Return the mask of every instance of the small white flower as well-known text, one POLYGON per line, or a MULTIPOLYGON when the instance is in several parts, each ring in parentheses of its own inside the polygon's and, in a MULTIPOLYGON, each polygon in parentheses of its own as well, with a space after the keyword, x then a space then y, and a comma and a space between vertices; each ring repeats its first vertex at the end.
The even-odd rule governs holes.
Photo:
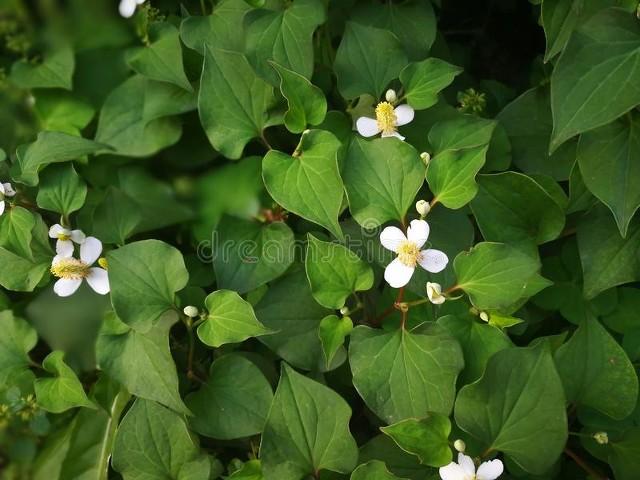
POLYGON ((5 206, 5 198, 11 197, 15 196, 16 192, 12 187, 10 183, 0 183, 0 215, 4 214, 5 206))
POLYGON ((466 443, 461 439, 456 439, 454 443, 454 447, 458 452, 463 453, 466 449, 466 443))
POLYGON ((442 293, 442 288, 440 284, 433 282, 427 282, 426 287, 427 295, 429 300, 432 304, 439 305, 445 302, 446 298, 442 293))
POLYGON ((397 127, 410 123, 414 117, 414 109, 406 104, 395 107, 389 101, 379 103, 376 107, 375 112, 376 118, 362 117, 358 118, 356 122, 356 126, 359 133, 365 137, 370 137, 381 133, 381 137, 387 137, 394 136, 402 140, 405 138, 397 132, 397 127))
POLYGON ((418 213, 422 218, 426 217, 429 212, 430 212, 431 208, 430 203, 425 200, 418 200, 420 201, 416 202, 415 208, 418 213))
POLYGON ((137 5, 143 4, 145 0, 121 0, 119 6, 119 12, 122 17, 126 18, 130 18, 135 12, 137 5))
MULTIPOLYGON (((102 252, 102 243, 97 239, 93 237, 87 237, 80 247, 80 259, 72 258, 72 253, 65 255, 56 255, 52 261, 51 272, 53 275, 59 278, 54 285, 54 292, 61 297, 66 297, 75 293, 80 286, 83 280, 86 280, 90 287, 97 293, 103 295, 109 293, 110 289, 107 271, 103 268, 91 266, 99 259, 102 252)), ((98 261, 100 265, 104 265, 107 263, 98 261)))
POLYGON ((431 157, 429 153, 427 152, 422 152, 420 155, 420 157, 425 165, 426 166, 428 166, 431 160, 431 157))
POLYGON ((81 245, 85 240, 85 234, 80 230, 71 230, 63 227, 59 224, 54 224, 49 230, 49 237, 53 239, 57 239, 56 246, 56 254, 67 257, 72 256, 74 249, 73 243, 81 245))
POLYGON ((490 316, 487 312, 483 311, 482 310, 479 314, 480 319, 485 322, 489 322, 490 318, 490 316))
POLYGON ((199 311, 197 307, 190 305, 191 306, 186 306, 183 310, 183 312, 186 316, 190 318, 194 318, 198 316, 199 315, 199 311))
POLYGON ((397 101, 397 95, 394 89, 388 89, 385 94, 385 98, 387 102, 394 103, 397 101))
POLYGON ((439 473, 442 480, 496 480, 503 472, 503 463, 498 459, 493 460, 482 463, 478 468, 476 473, 475 465, 471 457, 467 456, 462 453, 458 453, 458 462, 453 462, 439 469, 439 473))
POLYGON ((407 236, 398 227, 387 227, 380 233, 380 241, 385 248, 394 252, 399 256, 385 268, 384 279, 394 288, 404 287, 410 280, 417 265, 432 273, 437 273, 443 270, 448 262, 448 258, 444 252, 433 249, 420 250, 427 240, 429 235, 429 224, 423 220, 412 220, 407 230, 407 236))

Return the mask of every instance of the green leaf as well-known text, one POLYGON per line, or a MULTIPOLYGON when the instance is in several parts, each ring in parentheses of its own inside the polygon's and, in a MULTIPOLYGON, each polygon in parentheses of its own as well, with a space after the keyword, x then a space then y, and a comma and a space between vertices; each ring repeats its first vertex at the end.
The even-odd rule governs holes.
POLYGON ((423 418, 418 419, 410 418, 386 427, 381 427, 382 432, 391 437, 401 449, 407 452, 417 456, 422 464, 434 467, 440 467, 448 464, 452 461, 453 457, 448 438, 451 432, 451 423, 448 417, 437 413, 429 413, 423 418))
POLYGON ((324 94, 321 89, 312 84, 307 78, 270 60, 270 64, 277 72, 280 79, 280 88, 282 95, 286 98, 288 105, 288 109, 284 117, 285 126, 293 133, 302 133, 307 127, 307 125, 319 125, 325 118, 327 110, 327 103, 324 94))
POLYGON ((106 316, 98 341, 96 349, 98 364, 109 376, 120 383, 132 394, 142 398, 156 401, 180 413, 189 413, 179 394, 176 367, 169 348, 169 330, 177 319, 175 315, 169 314, 162 317, 151 330, 143 334, 127 326, 115 314, 111 313, 106 316))
POLYGON ((635 427, 627 430, 618 441, 611 443, 611 449, 608 459, 617 480, 633 480, 637 475, 637 460, 640 454, 640 427, 635 427))
POLYGON ((141 331, 147 331, 162 314, 175 307, 175 293, 186 286, 188 279, 188 272, 185 267, 183 257, 179 250, 161 241, 152 239, 135 242, 108 253, 109 276, 112 304, 117 315, 125 323, 141 331))
POLYGON ((104 242, 113 244, 124 245, 126 241, 134 232, 142 219, 142 215, 135 201, 120 189, 110 186, 107 190, 104 196, 93 212, 93 222, 92 226, 93 234, 104 242))
POLYGON ((299 0, 290 3, 283 11, 276 11, 263 9, 253 10, 248 13, 245 18, 246 38, 246 54, 249 61, 255 69, 257 74, 273 85, 277 85, 278 77, 267 62, 272 60, 310 80, 313 71, 314 63, 314 52, 312 39, 315 29, 325 21, 325 10, 322 0, 299 0))
POLYGON ((615 309, 604 315, 602 319, 607 327, 619 333, 627 333, 640 327, 640 323, 636 313, 640 311, 640 297, 636 288, 632 287, 622 287, 617 289, 616 288, 618 300, 615 309))
MULTIPOLYGON (((258 318, 264 325, 277 333, 259 338, 259 340, 286 361, 296 367, 308 370, 327 370, 325 359, 323 358, 322 347, 318 332, 321 320, 332 312, 319 305, 313 298, 303 271, 299 270, 279 279, 270 285, 269 289, 256 306, 255 310, 258 318)), ((340 348, 331 366, 334 367, 344 362, 345 356, 344 349, 340 348)))
POLYGON ((607 124, 640 103, 640 90, 635 87, 637 78, 640 73, 640 27, 635 17, 622 9, 610 8, 599 12, 577 29, 568 43, 553 72, 551 79, 551 100, 554 125, 550 150, 553 151, 568 139, 582 132, 607 124))
POLYGON ((425 417, 429 411, 449 415, 455 398, 455 385, 457 376, 463 367, 462 351, 456 340, 451 337, 442 329, 429 329, 423 333, 419 327, 411 332, 404 329, 388 332, 359 325, 352 331, 349 352, 349 359, 353 376, 353 384, 369 408, 387 423, 391 424, 410 417, 425 417))
POLYGON ((638 379, 633 366, 623 349, 595 318, 588 316, 569 340, 559 348, 555 355, 556 365, 564 385, 567 401, 596 409, 614 419, 623 419, 632 413, 635 408, 638 395, 638 379))
MULTIPOLYGON (((369 464, 383 462, 390 472, 403 479, 420 480, 427 479, 432 471, 429 467, 420 464, 418 458, 400 449, 391 438, 383 434, 374 437, 360 448, 359 462, 368 462, 369 464)), ((383 477, 382 476, 382 480, 396 480, 383 477)), ((380 469, 375 468, 374 472, 380 469)))
POLYGON ((38 405, 48 412, 55 413, 60 413, 72 408, 83 407, 96 408, 94 404, 88 399, 81 383, 78 379, 75 372, 64 362, 64 352, 60 351, 53 351, 44 359, 42 363, 44 370, 54 375, 54 378, 39 378, 35 381, 34 386, 38 405))
POLYGON ((190 419, 190 425, 197 432, 208 437, 225 440, 247 437, 261 433, 273 398, 273 393, 270 384, 258 367, 252 362, 239 354, 229 354, 215 360, 211 366, 209 378, 197 392, 188 395, 185 400, 187 406, 195 414, 190 419))
POLYGON ((21 60, 13 64, 11 71, 10 78, 13 83, 23 89, 40 88, 61 88, 67 90, 72 90, 72 79, 75 67, 74 52, 69 46, 62 46, 56 49, 46 52, 42 63, 32 63, 26 60, 21 60))
POLYGON ((405 94, 408 104, 417 110, 426 109, 434 105, 438 102, 438 96, 439 92, 451 84, 456 76, 462 72, 462 68, 450 64, 442 60, 435 58, 429 58, 420 62, 408 64, 401 72, 399 78, 405 90, 405 94))
POLYGON ((129 66, 138 73, 153 80, 171 83, 192 93, 193 89, 184 71, 181 46, 178 29, 170 23, 164 22, 150 24, 148 31, 149 43, 146 47, 137 47, 126 52, 126 60, 129 66))
POLYGON ((124 417, 119 427, 113 452, 112 464, 114 469, 122 475, 125 480, 147 480, 165 478, 185 479, 190 478, 209 478, 211 463, 202 460, 206 458, 199 448, 196 440, 189 431, 182 417, 152 401, 138 399, 124 417))
POLYGON ((256 75, 243 54, 207 46, 200 85, 201 85, 198 101, 198 109, 201 123, 213 147, 227 157, 233 159, 239 159, 246 145, 250 140, 261 137, 263 129, 268 126, 268 118, 267 110, 272 106, 275 97, 272 87, 256 75))
POLYGON ((473 436, 488 448, 502 452, 512 461, 527 472, 536 475, 544 474, 556 461, 563 451, 567 438, 567 422, 563 388, 548 347, 544 341, 534 348, 509 348, 498 352, 490 358, 484 375, 476 382, 461 389, 456 400, 455 419, 459 427, 473 436))
POLYGON ((77 174, 72 164, 50 166, 43 174, 37 196, 37 203, 39 207, 48 210, 67 216, 71 213, 80 209, 84 204, 87 192, 87 187, 85 182, 77 174))
POLYGON ((313 474, 323 469, 346 474, 355 468, 358 456, 357 445, 349 430, 349 420, 351 416, 351 409, 345 400, 332 390, 296 372, 289 365, 283 364, 280 381, 267 420, 261 442, 260 455, 265 480, 298 480, 304 476, 313 474))
POLYGON ((353 322, 347 315, 341 318, 335 315, 329 315, 321 320, 319 327, 318 334, 320 339, 327 369, 329 369, 336 354, 343 345, 346 338, 353 329, 353 322))
POLYGON ((387 30, 366 26, 352 22, 348 22, 342 39, 337 51, 334 66, 334 70, 338 80, 338 89, 344 98, 353 99, 367 93, 378 99, 391 81, 397 78, 408 62, 407 58, 396 36, 387 30))
POLYGON ((632 179, 640 177, 640 164, 637 160, 640 156, 640 114, 630 113, 629 116, 613 122, 605 126, 581 135, 577 153, 577 159, 585 185, 598 199, 608 206, 613 214, 622 236, 626 237, 628 227, 635 213, 640 206, 640 185, 632 179))
POLYGON ((35 108, 40 124, 41 130, 57 131, 77 136, 81 136, 81 130, 85 128, 90 122, 94 116, 95 112, 94 108, 87 102, 76 95, 58 90, 40 90, 35 93, 35 108))
POLYGON ((182 134, 181 122, 174 116, 196 109, 196 95, 170 84, 151 80, 139 75, 134 75, 115 88, 105 100, 100 113, 96 135, 96 141, 108 144, 120 155, 139 157, 149 156, 177 142, 182 134))
POLYGON ((342 173, 351 213, 358 223, 367 228, 373 228, 391 220, 401 221, 412 206, 416 195, 423 184, 424 174, 424 166, 416 151, 411 145, 395 138, 381 138, 370 141, 357 137, 351 142, 345 159, 342 173))
POLYGON ((213 263, 218 287, 222 289, 234 290, 241 294, 248 292, 282 275, 288 268, 294 260, 294 236, 292 231, 285 223, 277 222, 266 224, 229 217, 223 217, 218 227, 213 245, 213 263))
POLYGON ((343 186, 337 163, 337 153, 342 144, 330 131, 312 130, 301 136, 300 142, 292 156, 272 149, 264 156, 262 173, 265 186, 273 199, 286 209, 326 228, 339 238, 343 236, 338 221, 343 198, 343 186))
POLYGON ((365 291, 372 288, 374 279, 372 268, 350 250, 342 245, 335 243, 321 241, 312 235, 307 234, 308 244, 305 260, 306 271, 312 293, 317 302, 328 308, 339 309, 344 306, 348 296, 357 291, 365 291))
POLYGON ((462 252, 454 259, 454 268, 458 281, 458 287, 466 292, 474 306, 480 310, 502 310, 513 304, 526 293, 532 295, 538 292, 527 292, 528 285, 539 285, 543 288, 551 283, 538 275, 540 267, 540 262, 508 244, 483 242, 477 244, 468 252, 462 252))
POLYGON ((14 179, 29 186, 38 185, 38 171, 52 163, 65 162, 79 158, 89 154, 94 154, 100 151, 109 150, 110 146, 79 137, 59 132, 44 131, 39 133, 36 140, 29 144, 21 145, 17 150, 17 163, 13 165, 11 172, 14 179))
POLYGON ((582 218, 577 227, 577 235, 580 257, 584 278, 584 296, 589 299, 614 286, 635 281, 640 279, 640 257, 638 253, 638 245, 640 241, 640 219, 636 218, 630 222, 626 238, 621 237, 616 224, 610 213, 603 205, 592 210, 582 218))
POLYGON ((3 333, 0 337, 0 392, 13 383, 28 371, 31 361, 28 354, 35 346, 38 340, 37 333, 25 320, 15 317, 10 310, 0 311, 0 328, 3 333))
POLYGON ((262 474, 261 463, 259 460, 251 460, 245 463, 244 463, 242 467, 231 474, 228 478, 230 480, 263 480, 264 478, 262 474))
POLYGON ((351 474, 350 480, 403 480, 389 472, 384 462, 377 460, 374 460, 358 466, 351 474))
POLYGON ((6 211, 0 218, 0 247, 4 248, 27 260, 33 260, 33 255, 31 249, 32 231, 35 226, 36 219, 30 211, 20 206, 13 206, 6 211))
POLYGON ((491 137, 496 124, 494 121, 486 120, 466 115, 455 119, 439 122, 432 127, 429 133, 429 141, 435 150, 426 173, 427 182, 434 195, 434 200, 441 203, 448 208, 459 209, 473 199, 477 192, 478 187, 475 181, 475 177, 485 163, 486 155, 491 137))
POLYGON ((236 292, 227 290, 219 290, 208 295, 205 302, 208 313, 205 321, 198 326, 197 333, 201 341, 207 345, 216 348, 229 343, 239 343, 249 338, 273 333, 258 321, 250 304, 239 296, 236 292))
POLYGON ((565 222, 564 212, 552 197, 532 178, 518 172, 504 172, 499 174, 479 175, 477 179, 479 187, 478 193, 471 203, 471 208, 485 240, 515 244, 533 241, 538 244, 546 243, 558 237, 564 228, 565 222))

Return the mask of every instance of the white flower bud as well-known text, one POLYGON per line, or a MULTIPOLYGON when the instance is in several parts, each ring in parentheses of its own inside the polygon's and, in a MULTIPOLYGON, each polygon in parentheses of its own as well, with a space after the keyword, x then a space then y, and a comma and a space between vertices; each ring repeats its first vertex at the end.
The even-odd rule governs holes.
POLYGON ((426 286, 427 294, 429 300, 432 304, 439 305, 445 302, 446 298, 442 293, 442 288, 440 284, 433 282, 427 282, 426 286))
POLYGON ((430 162, 431 158, 430 154, 427 152, 422 152, 420 155, 420 157, 425 165, 428 166, 430 162))
POLYGON ((350 313, 350 309, 346 306, 344 306, 339 310, 342 315, 348 315, 350 313))
POLYGON ((489 322, 490 317, 488 313, 484 311, 481 311, 479 315, 480 319, 484 321, 485 322, 489 322))
POLYGON ((421 218, 424 218, 430 211, 431 207, 429 203, 425 200, 419 200, 415 205, 416 211, 420 214, 421 218))
POLYGON ((193 306, 186 306, 183 310, 183 312, 187 317, 194 318, 198 316, 199 315, 199 311, 197 307, 193 306))
POLYGON ((397 100, 397 96, 395 90, 391 89, 390 89, 386 91, 385 96, 386 101, 391 103, 395 103, 397 100))
POLYGON ((457 451, 461 453, 464 453, 466 449, 466 445, 464 441, 460 439, 456 439, 454 443, 454 447, 456 450, 457 451))
POLYGON ((601 431, 593 434, 594 439, 598 444, 603 445, 608 444, 609 440, 608 438, 608 434, 605 432, 601 431))

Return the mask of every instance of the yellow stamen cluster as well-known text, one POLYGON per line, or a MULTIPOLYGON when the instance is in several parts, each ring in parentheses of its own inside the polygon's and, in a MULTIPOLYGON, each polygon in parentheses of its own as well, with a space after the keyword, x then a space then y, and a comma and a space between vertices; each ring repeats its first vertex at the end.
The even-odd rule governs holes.
POLYGON ((380 102, 376 107, 375 111, 377 124, 379 129, 384 133, 388 134, 396 132, 397 122, 397 118, 394 107, 391 103, 387 102, 380 102))
POLYGON ((407 266, 411 267, 415 267, 417 263, 420 258, 420 250, 416 244, 410 241, 404 241, 399 247, 397 252, 399 261, 407 266))
POLYGON ((64 258, 57 261, 52 265, 50 270, 53 275, 59 278, 70 279, 84 279, 89 273, 89 265, 88 265, 80 260, 73 258, 64 258))
POLYGON ((108 262, 106 258, 104 257, 102 257, 98 259, 98 262, 99 266, 103 268, 104 270, 108 270, 108 262))
POLYGON ((65 241, 67 241, 71 239, 70 235, 63 233, 59 233, 57 236, 58 240, 65 241))

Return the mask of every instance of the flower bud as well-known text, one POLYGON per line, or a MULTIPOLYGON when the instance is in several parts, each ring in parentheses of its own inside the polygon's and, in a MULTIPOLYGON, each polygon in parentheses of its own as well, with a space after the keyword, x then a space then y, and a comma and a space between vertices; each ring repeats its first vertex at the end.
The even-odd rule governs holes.
POLYGON ((425 165, 428 166, 430 162, 431 158, 430 154, 427 152, 422 152, 420 155, 420 157, 425 165))
POLYGON ((457 451, 461 453, 464 453, 466 449, 466 445, 464 441, 460 439, 456 439, 454 443, 454 447, 456 450, 457 451))
POLYGON ((397 96, 395 90, 391 89, 390 89, 386 91, 385 96, 386 101, 390 103, 395 103, 397 100, 397 96))
POLYGON ((183 310, 183 312, 187 317, 194 318, 198 316, 199 315, 199 311, 197 307, 193 306, 186 306, 183 310))
POLYGON ((488 313, 484 311, 481 311, 479 314, 480 319, 484 321, 485 322, 489 322, 490 317, 488 313))
POLYGON ((593 434, 594 439, 598 444, 603 445, 608 444, 609 440, 608 438, 608 434, 605 432, 601 431, 593 434))
POLYGON ((415 205, 416 211, 420 214, 421 218, 424 218, 429 212, 431 208, 430 203, 425 200, 419 200, 415 205))
POLYGON ((442 288, 440 284, 433 282, 427 282, 426 287, 427 295, 429 300, 432 304, 439 305, 445 302, 446 298, 442 293, 442 288))
POLYGON ((346 306, 344 306, 339 310, 342 315, 348 315, 350 313, 350 309, 346 306))

